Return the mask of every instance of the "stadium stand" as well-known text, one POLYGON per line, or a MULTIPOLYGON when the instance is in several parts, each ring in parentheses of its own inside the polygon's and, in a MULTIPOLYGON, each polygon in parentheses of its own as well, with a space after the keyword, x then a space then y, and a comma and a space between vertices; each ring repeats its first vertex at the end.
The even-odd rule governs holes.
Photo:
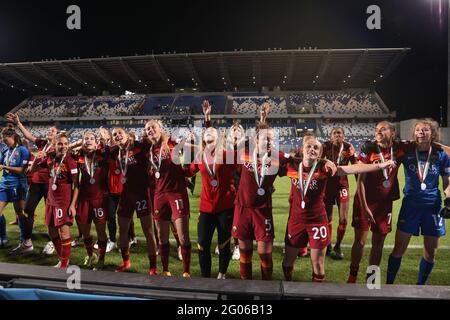
POLYGON ((151 96, 145 103, 143 107, 143 113, 146 115, 165 115, 170 114, 171 110, 171 107, 174 101, 174 97, 172 96, 151 96))
POLYGON ((334 127, 339 127, 343 128, 345 136, 362 137, 373 136, 376 124, 377 123, 360 123, 338 122, 333 122, 331 123, 326 123, 321 125, 322 132, 325 137, 330 137, 331 131, 334 127))
POLYGON ((229 96, 228 98, 232 100, 232 114, 247 115, 257 115, 259 108, 262 104, 266 102, 270 103, 271 107, 270 114, 283 115, 287 115, 287 110, 286 101, 284 97, 276 96, 271 97, 265 96, 248 96, 244 97, 240 96, 229 96))
POLYGON ((146 95, 126 95, 124 96, 106 96, 84 97, 71 97, 51 98, 53 97, 31 99, 26 102, 17 112, 21 118, 44 118, 67 117, 89 117, 124 116, 139 115, 143 114, 142 108, 146 98, 146 95))
POLYGON ((348 93, 344 92, 309 92, 301 93, 297 96, 292 97, 296 103, 304 104, 314 106, 317 113, 328 114, 346 114, 348 113, 364 115, 379 114, 383 114, 384 112, 376 96, 370 92, 364 91, 359 92, 348 93))

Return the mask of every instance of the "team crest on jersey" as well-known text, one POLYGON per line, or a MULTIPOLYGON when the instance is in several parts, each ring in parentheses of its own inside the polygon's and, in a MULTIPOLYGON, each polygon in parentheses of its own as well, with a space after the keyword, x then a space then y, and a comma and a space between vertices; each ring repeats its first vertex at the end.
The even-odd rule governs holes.
POLYGON ((439 156, 436 154, 432 154, 430 158, 431 162, 434 163, 438 161, 439 160, 439 156))
POLYGON ((370 156, 369 160, 373 163, 379 163, 380 159, 380 158, 379 154, 376 153, 372 153, 370 156))

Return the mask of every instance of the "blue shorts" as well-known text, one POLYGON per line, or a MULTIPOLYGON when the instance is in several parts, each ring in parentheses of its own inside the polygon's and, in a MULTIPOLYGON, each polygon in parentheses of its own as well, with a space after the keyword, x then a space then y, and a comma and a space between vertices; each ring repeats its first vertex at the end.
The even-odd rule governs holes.
POLYGON ((15 188, 11 188, 0 190, 0 202, 14 203, 15 202, 22 200, 26 200, 28 188, 26 186, 20 185, 19 186, 15 188))
POLYGON ((440 216, 440 205, 421 205, 411 204, 403 200, 397 224, 397 228, 403 232, 419 236, 419 230, 421 231, 421 235, 426 236, 440 237, 446 235, 444 219, 440 216))

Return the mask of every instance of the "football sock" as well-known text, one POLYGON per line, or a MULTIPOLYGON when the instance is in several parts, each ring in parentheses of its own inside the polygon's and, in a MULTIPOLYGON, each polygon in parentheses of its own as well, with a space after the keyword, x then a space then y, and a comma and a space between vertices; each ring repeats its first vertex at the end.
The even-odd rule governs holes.
POLYGON ((248 249, 248 250, 240 248, 240 275, 242 280, 251 280, 252 278, 252 259, 253 249, 248 249))
POLYGON ((284 273, 284 277, 286 281, 292 281, 293 276, 293 272, 294 268, 293 266, 289 266, 289 267, 282 265, 283 273, 284 273))
POLYGON ((169 242, 166 243, 159 246, 159 252, 163 269, 163 271, 170 271, 168 270, 169 262, 170 246, 169 242))
POLYGON ((400 267, 402 258, 397 258, 390 255, 388 260, 387 279, 386 284, 393 284, 395 280, 397 274, 400 267))
POLYGON ((59 257, 61 258, 61 240, 59 236, 56 237, 51 239, 55 248, 56 251, 59 257))
POLYGON ((262 280, 270 280, 272 279, 273 267, 272 253, 266 253, 264 254, 259 254, 261 261, 261 276, 262 280))
POLYGON ((357 266, 353 266, 355 265, 351 264, 350 267, 349 277, 348 278, 347 283, 356 283, 357 278, 359 269, 359 265, 357 266))
POLYGON ((422 257, 420 262, 419 269, 417 285, 424 285, 426 282, 435 264, 435 262, 429 262, 427 261, 422 257))
POLYGON ((94 248, 93 245, 93 239, 92 237, 88 237, 90 238, 83 239, 87 255, 90 257, 93 255, 94 248))
POLYGON ((123 262, 128 262, 130 259, 130 253, 128 245, 127 247, 124 247, 120 248, 121 252, 121 257, 122 255, 123 262))
POLYGON ((106 254, 107 242, 106 240, 98 240, 98 250, 99 258, 100 260, 104 260, 105 254, 106 254))
POLYGON ((190 242, 188 245, 181 246, 182 263, 183 269, 183 273, 190 273, 190 269, 191 255, 192 247, 190 242))
POLYGON ((341 243, 344 237, 346 230, 347 224, 342 224, 340 222, 337 231, 337 243, 341 243))
POLYGON ((149 262, 149 268, 152 269, 156 269, 157 265, 157 258, 155 254, 154 255, 150 255, 148 256, 149 262))
POLYGON ((68 266, 71 253, 71 245, 72 241, 71 238, 67 238, 69 239, 62 240, 61 243, 61 268, 67 268, 68 266))

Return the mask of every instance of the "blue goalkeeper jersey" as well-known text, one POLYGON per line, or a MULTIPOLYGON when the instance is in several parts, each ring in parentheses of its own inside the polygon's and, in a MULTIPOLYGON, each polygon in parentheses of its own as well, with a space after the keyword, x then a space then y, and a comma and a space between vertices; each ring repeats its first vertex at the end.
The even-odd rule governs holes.
MULTIPOLYGON (((18 147, 6 148, 8 147, 3 148, 0 152, 0 164, 5 166, 16 167, 22 167, 27 165, 30 158, 30 152, 26 147, 22 146, 16 146, 18 147)), ((13 173, 7 170, 3 170, 2 176, 0 180, 0 190, 3 190, 12 188, 16 188, 20 185, 27 185, 27 180, 26 176, 23 172, 22 174, 13 173)))
MULTIPOLYGON (((405 155, 404 162, 403 161, 405 176, 405 185, 403 190, 404 194, 404 199, 407 203, 418 206, 427 205, 441 205, 442 201, 441 194, 439 190, 439 177, 441 176, 447 178, 450 173, 450 159, 444 151, 433 147, 431 153, 428 174, 423 182, 426 184, 426 189, 422 190, 418 172, 415 148, 411 148, 405 155)), ((420 165, 422 169, 426 161, 428 153, 427 151, 418 151, 420 165)))

